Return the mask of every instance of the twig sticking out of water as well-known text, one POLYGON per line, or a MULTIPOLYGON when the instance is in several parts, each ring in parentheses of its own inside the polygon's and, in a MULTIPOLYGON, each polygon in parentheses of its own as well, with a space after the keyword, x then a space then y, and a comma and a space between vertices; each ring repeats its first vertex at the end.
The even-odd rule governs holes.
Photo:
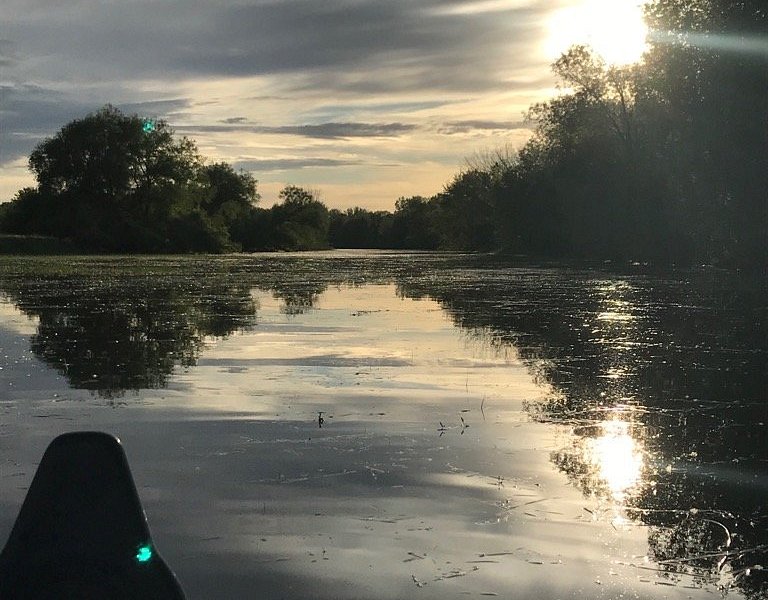
POLYGON ((680 564, 692 562, 705 559, 716 558, 723 556, 730 557, 737 556, 741 556, 768 548, 768 544, 756 546, 750 548, 727 551, 702 554, 695 556, 679 558, 657 561, 657 563, 661 565, 674 564, 680 564))
POLYGON ((409 558, 404 560, 403 562, 410 562, 414 560, 423 560, 427 557, 425 556, 427 555, 423 556, 411 551, 410 550, 407 554, 411 557, 409 558))
POLYGON ((494 479, 496 480, 492 482, 489 484, 492 485, 499 487, 498 488, 504 487, 504 477, 500 475, 497 475, 494 479))
POLYGON ((464 417, 460 415, 461 425, 461 435, 463 435, 466 429, 469 428, 469 425, 465 423, 464 417))

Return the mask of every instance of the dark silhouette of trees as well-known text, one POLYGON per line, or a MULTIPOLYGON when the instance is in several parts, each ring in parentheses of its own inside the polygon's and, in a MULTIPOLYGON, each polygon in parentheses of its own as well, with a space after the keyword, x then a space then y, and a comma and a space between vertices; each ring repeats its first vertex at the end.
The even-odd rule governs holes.
POLYGON ((440 239, 439 246, 444 249, 482 251, 494 250, 498 247, 493 188, 493 172, 476 169, 468 169, 458 174, 435 199, 437 207, 436 223, 440 239))
POLYGON ((30 155, 29 165, 37 180, 37 187, 22 189, 0 215, 3 231, 18 234, 39 234, 71 239, 80 250, 103 252, 179 252, 196 251, 215 252, 238 248, 229 235, 232 224, 250 210, 258 199, 255 180, 249 174, 237 173, 225 162, 205 166, 192 140, 174 138, 173 131, 163 120, 150 125, 137 115, 128 116, 109 105, 94 113, 68 123, 55 135, 39 144, 30 155))
POLYGON ((768 32, 768 8, 756 0, 656 0, 646 8, 652 32, 651 49, 638 65, 610 66, 586 46, 571 47, 552 66, 564 92, 531 107, 528 117, 535 130, 530 140, 515 154, 496 153, 463 169, 433 198, 400 198, 390 219, 359 209, 332 213, 332 246, 386 247, 406 249, 497 250, 549 257, 649 260, 662 263, 704 263, 737 268, 768 269, 768 136, 765 132, 765 116, 768 112, 768 53, 764 50, 768 32))
POLYGON ((686 2, 679 0, 657 0, 647 10, 649 24, 658 34, 646 61, 651 96, 666 143, 658 147, 660 162, 667 165, 665 176, 674 199, 692 225, 692 244, 697 255, 707 259, 727 259, 765 264, 767 242, 766 231, 768 204, 768 138, 765 131, 765 116, 768 109, 768 55, 764 45, 768 30, 768 6, 758 0, 733 1, 721 0, 686 2))
POLYGON ((300 187, 289 185, 282 189, 279 194, 282 204, 275 205, 271 210, 271 221, 276 247, 280 249, 301 250, 316 250, 328 248, 329 213, 326 206, 319 200, 317 192, 312 192, 300 187))
POLYGON ((429 199, 419 196, 405 198, 401 197, 396 201, 391 233, 394 247, 402 249, 437 249, 439 245, 439 235, 436 229, 436 217, 437 206, 434 199, 429 199))
POLYGON ((207 165, 202 168, 202 175, 207 186, 207 194, 201 201, 201 206, 210 217, 220 219, 226 223, 230 223, 239 218, 251 208, 256 205, 260 198, 257 188, 257 182, 251 174, 243 172, 237 173, 230 164, 223 162, 207 165))
POLYGON ((498 158, 461 173, 432 201, 440 208, 430 222, 440 247, 473 250, 500 249, 539 256, 605 258, 683 262, 714 263, 726 266, 768 268, 768 136, 765 132, 765 116, 768 112, 768 53, 764 50, 768 27, 767 7, 756 0, 741 2, 718 0, 656 0, 646 10, 653 33, 651 49, 641 63, 622 67, 607 65, 587 47, 573 46, 552 65, 564 93, 531 107, 528 116, 535 134, 511 159, 498 158))
POLYGON ((330 219, 329 230, 329 244, 334 248, 393 248, 392 231, 393 214, 387 211, 369 211, 359 207, 355 207, 342 211, 335 209, 331 210, 329 214, 330 219))
MULTIPOLYGON (((171 218, 180 212, 190 213, 195 210, 179 211, 179 206, 194 205, 201 185, 198 177, 202 162, 193 143, 187 139, 175 140, 169 127, 160 120, 152 130, 145 131, 144 121, 137 116, 126 116, 109 105, 99 111, 65 125, 57 134, 38 145, 30 156, 29 164, 38 182, 37 194, 75 217, 68 221, 59 220, 62 229, 54 233, 77 240, 84 248, 96 250, 161 250, 170 232, 166 226, 179 220, 171 218)), ((180 219, 182 226, 205 230, 200 219, 180 219)))

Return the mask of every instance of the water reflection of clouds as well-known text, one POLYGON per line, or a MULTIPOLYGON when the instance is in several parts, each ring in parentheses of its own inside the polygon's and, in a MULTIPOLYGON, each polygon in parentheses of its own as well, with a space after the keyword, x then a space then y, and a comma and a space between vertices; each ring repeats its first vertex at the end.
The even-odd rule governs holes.
POLYGON ((194 370, 175 378, 170 387, 182 382, 191 387, 182 400, 188 410, 258 411, 266 415, 282 412, 287 397, 291 406, 304 406, 307 411, 335 405, 337 413, 354 413, 357 419, 370 413, 397 411, 399 418, 422 422, 428 409, 432 421, 459 419, 444 407, 454 400, 474 410, 493 407, 493 416, 519 411, 518 401, 540 397, 545 393, 529 376, 525 366, 515 353, 497 351, 476 339, 468 338, 453 326, 435 301, 397 297, 395 285, 369 285, 362 287, 330 287, 317 298, 311 311, 290 314, 283 309, 283 299, 267 291, 253 291, 252 296, 259 305, 258 325, 246 333, 223 340, 206 349, 194 370))
POLYGON ((10 298, 4 294, 0 294, 0 324, 4 327, 18 334, 31 336, 37 332, 39 322, 39 318, 26 315, 13 304, 10 298))

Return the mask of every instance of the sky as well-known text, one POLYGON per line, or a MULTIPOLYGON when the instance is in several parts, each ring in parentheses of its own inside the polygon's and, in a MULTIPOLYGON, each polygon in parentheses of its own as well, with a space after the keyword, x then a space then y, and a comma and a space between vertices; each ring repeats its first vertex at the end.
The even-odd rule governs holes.
MULTIPOLYGON (((0 39, 0 201, 9 201, 20 187, 35 184, 26 160, 35 145, 70 121, 110 103, 127 113, 166 120, 178 134, 192 138, 208 161, 224 161, 255 175, 264 206, 271 206, 283 185, 293 184, 319 191, 324 203, 333 208, 362 207, 391 210, 399 196, 434 195, 475 155, 503 148, 517 150, 531 134, 524 115, 528 107, 557 93, 548 64, 578 36, 576 11, 599 0, 132 0, 4 0, 0 39)), ((608 0, 614 4, 633 0, 608 0)))

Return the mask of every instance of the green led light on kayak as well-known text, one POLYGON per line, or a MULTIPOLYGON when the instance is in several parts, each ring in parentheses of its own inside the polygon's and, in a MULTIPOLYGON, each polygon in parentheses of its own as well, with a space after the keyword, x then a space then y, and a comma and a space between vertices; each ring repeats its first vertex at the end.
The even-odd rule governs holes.
POLYGON ((141 545, 137 550, 135 557, 136 561, 140 563, 145 563, 149 561, 152 557, 153 553, 151 546, 147 545, 141 545))

